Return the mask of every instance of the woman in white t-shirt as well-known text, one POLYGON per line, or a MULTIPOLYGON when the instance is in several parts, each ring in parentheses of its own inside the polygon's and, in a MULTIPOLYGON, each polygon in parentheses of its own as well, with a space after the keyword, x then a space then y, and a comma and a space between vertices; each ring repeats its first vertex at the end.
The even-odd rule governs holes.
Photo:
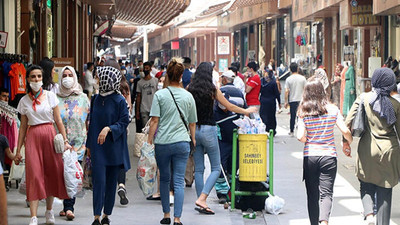
POLYGON ((26 153, 26 179, 27 199, 30 204, 30 210, 31 216, 30 225, 38 225, 37 212, 39 200, 46 199, 46 224, 54 224, 55 220, 52 208, 54 197, 62 199, 68 199, 64 181, 62 155, 55 152, 54 143, 54 139, 56 132, 53 124, 55 123, 58 129, 64 138, 65 142, 65 149, 71 149, 66 136, 65 129, 62 122, 58 105, 59 101, 53 92, 47 91, 42 88, 43 71, 41 67, 33 64, 27 71, 28 90, 28 94, 23 97, 19 103, 17 108, 21 116, 21 120, 16 157, 16 161, 20 162, 22 158, 20 152, 22 145, 25 145, 26 153))

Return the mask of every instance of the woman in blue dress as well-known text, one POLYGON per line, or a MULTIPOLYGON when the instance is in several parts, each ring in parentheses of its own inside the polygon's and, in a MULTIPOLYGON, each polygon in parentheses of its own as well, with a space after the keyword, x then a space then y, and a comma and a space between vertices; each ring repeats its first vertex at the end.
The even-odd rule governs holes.
POLYGON ((99 88, 100 94, 94 97, 93 104, 90 113, 90 122, 88 136, 86 146, 91 155, 92 167, 93 197, 94 222, 91 225, 97 225, 110 224, 109 216, 112 212, 114 206, 118 175, 121 168, 125 169, 126 171, 130 169, 129 153, 127 143, 127 127, 129 123, 129 114, 127 104, 125 98, 121 95, 120 91, 121 71, 112 67, 106 66, 97 68, 97 72, 99 79, 99 88), (103 216, 100 223, 100 217, 103 209, 103 216))

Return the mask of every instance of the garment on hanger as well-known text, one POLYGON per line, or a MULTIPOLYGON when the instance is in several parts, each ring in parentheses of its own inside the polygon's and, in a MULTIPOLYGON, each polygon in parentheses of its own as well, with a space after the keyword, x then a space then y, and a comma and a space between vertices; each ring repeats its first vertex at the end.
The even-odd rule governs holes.
POLYGON ((345 74, 345 89, 344 93, 343 110, 343 115, 347 115, 347 114, 355 100, 356 100, 355 81, 355 74, 354 67, 350 65, 348 69, 345 74))
POLYGON ((26 92, 26 70, 24 64, 20 63, 15 63, 11 65, 11 72, 10 70, 9 75, 11 82, 11 100, 15 100, 14 99, 17 94, 25 94, 26 92))

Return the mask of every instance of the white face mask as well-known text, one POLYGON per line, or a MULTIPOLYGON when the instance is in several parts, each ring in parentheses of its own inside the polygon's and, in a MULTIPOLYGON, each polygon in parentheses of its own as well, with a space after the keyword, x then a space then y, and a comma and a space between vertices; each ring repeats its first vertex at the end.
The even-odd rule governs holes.
POLYGON ((122 74, 125 75, 126 75, 126 70, 122 70, 122 74))
POLYGON ((158 88, 157 86, 158 90, 159 90, 163 88, 163 83, 158 83, 158 88))
POLYGON ((34 92, 38 92, 39 91, 43 84, 43 82, 41 81, 37 82, 30 82, 29 84, 32 89, 34 92))
POLYGON ((66 77, 62 79, 62 84, 65 88, 69 88, 68 89, 72 87, 74 83, 74 81, 73 77, 66 77))

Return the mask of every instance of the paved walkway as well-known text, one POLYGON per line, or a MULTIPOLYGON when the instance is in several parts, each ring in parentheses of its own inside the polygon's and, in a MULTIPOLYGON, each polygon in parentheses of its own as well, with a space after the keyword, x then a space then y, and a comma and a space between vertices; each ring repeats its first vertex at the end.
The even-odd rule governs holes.
MULTIPOLYGON (((129 206, 121 206, 119 203, 119 197, 117 196, 113 213, 110 218, 113 225, 154 225, 158 224, 163 215, 160 201, 150 201, 146 200, 138 186, 135 175, 137 166, 138 158, 131 156, 132 169, 127 173, 127 183, 128 197, 130 201, 129 206)), ((193 184, 192 188, 185 188, 185 197, 182 218, 182 223, 186 225, 202 225, 206 224, 215 225, 234 225, 257 224, 264 224, 263 215, 259 214, 258 220, 249 220, 243 219, 240 211, 231 212, 223 208, 223 205, 219 205, 214 191, 212 192, 208 202, 210 207, 217 213, 214 215, 201 215, 194 210, 196 197, 195 189, 193 184)), ((76 219, 73 221, 66 221, 65 218, 58 216, 58 212, 62 209, 62 205, 60 201, 55 203, 54 208, 56 215, 56 225, 70 225, 81 224, 89 225, 93 222, 92 197, 92 192, 88 191, 83 199, 77 199, 75 207, 75 213, 76 219)), ((25 196, 18 193, 14 186, 8 193, 8 210, 9 216, 8 220, 10 225, 20 225, 29 224, 30 216, 29 209, 26 205, 25 200, 25 196)), ((45 224, 44 214, 45 210, 45 203, 40 203, 38 214, 39 216, 39 224, 45 224)), ((128 139, 130 150, 133 145, 133 131, 128 139)), ((134 131, 134 123, 132 123, 129 130, 134 131)), ((173 207, 170 211, 173 212, 173 207)))

